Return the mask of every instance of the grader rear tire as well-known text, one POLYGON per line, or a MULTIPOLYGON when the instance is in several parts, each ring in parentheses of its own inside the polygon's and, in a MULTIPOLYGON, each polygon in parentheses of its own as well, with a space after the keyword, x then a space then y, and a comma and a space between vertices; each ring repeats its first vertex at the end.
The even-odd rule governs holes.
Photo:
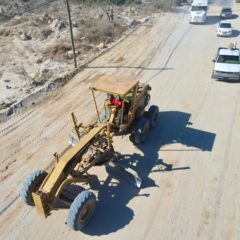
POLYGON ((95 195, 91 192, 87 191, 82 191, 84 192, 79 193, 77 197, 75 198, 70 207, 67 219, 67 223, 70 228, 74 230, 80 230, 84 228, 89 221, 95 209, 96 203, 96 199, 95 195))
POLYGON ((134 131, 135 142, 138 144, 140 144, 144 142, 148 134, 150 127, 149 121, 146 118, 142 117, 138 119, 135 126, 135 133, 134 131))
POLYGON ((22 199, 27 205, 34 206, 34 202, 32 197, 32 193, 37 191, 43 181, 47 175, 46 171, 38 170, 36 171, 35 171, 28 176, 26 178, 23 184, 22 188, 20 192, 20 195, 22 199))
POLYGON ((158 114, 159 114, 159 110, 158 106, 153 105, 151 106, 150 107, 146 114, 146 118, 148 119, 150 124, 150 128, 154 128, 157 124, 158 114))

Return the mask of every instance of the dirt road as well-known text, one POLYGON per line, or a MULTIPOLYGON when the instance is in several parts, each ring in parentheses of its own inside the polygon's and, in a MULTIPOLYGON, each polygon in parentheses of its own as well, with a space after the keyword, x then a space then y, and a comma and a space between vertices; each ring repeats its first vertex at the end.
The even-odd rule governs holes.
MULTIPOLYGON (((93 62, 62 89, 41 104, 20 115, 13 118, 0 126, 0 149, 1 155, 0 170, 1 174, 0 197, 0 239, 7 239, 137 239, 190 239, 232 239, 240 239, 240 193, 238 185, 240 181, 239 147, 240 135, 240 84, 220 82, 211 79, 212 61, 218 46, 226 46, 231 42, 239 41, 239 31, 231 38, 216 38, 216 30, 220 8, 219 3, 210 6, 208 22, 204 25, 189 25, 187 7, 177 12, 160 16, 153 25, 142 26, 110 51, 93 62), (114 144, 116 149, 130 158, 129 162, 143 179, 143 188, 139 191, 124 181, 108 176, 103 168, 99 168, 100 177, 99 185, 96 187, 99 191, 96 211, 89 225, 81 232, 70 231, 64 223, 67 215, 67 210, 54 211, 50 217, 45 220, 38 217, 34 209, 24 205, 19 198, 19 190, 25 176, 35 169, 48 169, 53 162, 52 152, 59 152, 66 147, 68 135, 71 130, 70 112, 75 111, 80 120, 85 122, 93 117, 93 106, 88 88, 94 80, 103 79, 106 74, 131 76, 152 85, 151 103, 159 106, 160 112, 157 129, 150 133, 147 143, 137 147, 130 142, 128 136, 117 138, 114 144)), ((232 21, 235 29, 240 30, 239 18, 232 21)), ((234 11, 240 15, 240 6, 236 5, 234 11)))

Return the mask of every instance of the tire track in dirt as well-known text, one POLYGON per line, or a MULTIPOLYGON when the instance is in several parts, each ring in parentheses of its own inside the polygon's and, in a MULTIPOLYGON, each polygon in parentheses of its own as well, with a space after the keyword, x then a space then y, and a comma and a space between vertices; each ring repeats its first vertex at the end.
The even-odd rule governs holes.
MULTIPOLYGON (((48 125, 48 129, 44 128, 39 135, 35 137, 28 141, 20 148, 3 160, 2 163, 8 160, 21 151, 27 148, 29 145, 30 144, 38 145, 42 143, 42 142, 46 142, 50 141, 63 131, 64 129, 70 125, 68 122, 64 124, 63 123, 62 127, 52 130, 51 125, 48 125), (46 133, 48 133, 47 135, 46 137, 46 133)), ((15 202, 19 199, 20 196, 18 195, 14 197, 9 201, 9 202, 2 207, 0 211, 0 215, 6 211, 13 206, 15 202)), ((94 107, 91 101, 92 100, 89 100, 87 106, 91 105, 91 109, 90 111, 88 106, 88 110, 87 108, 86 113, 90 113, 91 114, 84 114, 85 116, 86 117, 86 115, 90 116, 86 118, 89 118, 90 118, 94 109, 94 107)), ((55 162, 51 162, 45 169, 45 170, 49 170, 49 169, 54 163, 55 162)), ((14 159, 12 163, 12 161, 8 163, 8 167, 14 163, 15 161, 14 159)), ((100 96, 95 96, 98 97, 100 96)))
MULTIPOLYGON (((54 138, 61 132, 70 124, 66 123, 54 131, 53 132, 52 128, 49 128, 41 131, 41 133, 37 136, 28 141, 21 147, 20 147, 12 153, 6 157, 1 161, 1 166, 7 161, 20 152, 28 147, 29 147, 29 145, 34 143, 35 145, 35 146, 40 144, 43 142, 47 142, 51 140, 54 138), (47 136, 43 136, 42 138, 42 135, 46 135, 44 134, 48 133, 47 136), (51 129, 52 130, 52 134, 51 131, 51 129)), ((8 166, 12 164, 12 162, 6 166, 3 167, 8 168, 8 166)), ((4 172, 5 170, 0 169, 0 172, 4 172)), ((19 143, 21 144, 21 140, 19 143)))
MULTIPOLYGON (((182 35, 178 42, 176 44, 171 51, 161 70, 151 77, 152 78, 148 80, 145 82, 149 82, 159 75, 161 73, 167 68, 168 64, 173 56, 175 52, 182 42, 187 35, 190 31, 192 26, 189 26, 182 35)), ((164 47, 167 42, 167 41, 172 35, 174 31, 177 26, 177 24, 176 24, 174 29, 173 30, 168 36, 165 42, 165 43, 162 48, 164 47)))
MULTIPOLYGON (((161 54, 162 50, 165 46, 167 43, 169 39, 172 35, 174 31, 178 25, 177 21, 170 31, 166 36, 166 37, 162 39, 157 47, 157 50, 160 50, 158 53, 159 54, 161 54)), ((144 81, 147 83, 151 81, 156 76, 166 69, 167 65, 168 64, 164 64, 164 65, 158 73, 152 77, 151 78, 151 79, 144 81)), ((145 65, 149 65, 149 63, 151 63, 154 56, 155 56, 156 52, 156 50, 154 51, 152 51, 149 55, 153 57, 149 59, 148 59, 147 63, 145 60, 145 62, 143 61, 145 65)), ((143 71, 144 70, 140 71, 139 72, 137 75, 138 77, 143 71)))
MULTIPOLYGON (((13 196, 11 200, 1 208, 0 209, 0 216, 5 212, 13 205, 15 204, 13 203, 16 203, 19 198, 20 200, 20 194, 16 194, 18 195, 13 196)), ((52 167, 54 164, 54 162, 50 162, 43 170, 48 172, 52 167)))
POLYGON ((19 119, 16 121, 12 123, 0 130, 0 137, 6 136, 6 135, 15 130, 24 122, 28 121, 28 119, 33 112, 34 114, 34 110, 31 111, 25 114, 19 119))
POLYGON ((20 195, 15 196, 8 204, 7 204, 0 209, 0 216, 9 208, 19 199, 20 195))
MULTIPOLYGON (((216 198, 215 203, 213 208, 213 212, 215 215, 215 221, 212 221, 209 227, 210 229, 210 240, 212 240, 216 239, 215 236, 217 225, 218 222, 216 220, 219 214, 218 208, 219 209, 220 209, 224 188, 224 183, 229 167, 229 158, 228 160, 229 153, 229 149, 231 148, 233 140, 232 136, 235 129, 236 116, 233 114, 231 117, 230 125, 230 129, 229 129, 226 142, 228 143, 225 147, 223 158, 223 162, 221 170, 219 174, 220 177, 218 187, 216 193, 216 198)), ((240 96, 237 101, 235 103, 233 112, 236 113, 239 106, 240 100, 240 96)))
MULTIPOLYGON (((148 70, 147 67, 152 60, 152 59, 156 54, 156 49, 161 51, 157 53, 160 54, 162 49, 175 29, 178 23, 178 21, 176 21, 175 25, 170 27, 172 28, 170 29, 166 28, 165 32, 163 29, 163 34, 161 29, 153 29, 158 31, 162 35, 160 41, 158 41, 157 46, 157 47, 150 52, 148 54, 149 58, 145 59, 139 63, 139 58, 138 54, 135 59, 131 57, 131 61, 129 62, 128 60, 128 65, 124 65, 118 66, 119 65, 107 66, 110 64, 106 64, 98 66, 92 66, 90 65, 86 67, 89 68, 95 68, 99 69, 104 68, 109 69, 107 68, 118 69, 134 69, 134 73, 138 73, 133 75, 138 76, 142 73, 142 71, 148 70), (130 67, 131 63, 133 63, 136 65, 131 66, 130 67)), ((127 43, 122 46, 118 46, 118 48, 116 52, 112 55, 110 57, 108 61, 109 63, 114 62, 118 62, 119 58, 119 57, 125 49, 131 49, 132 47, 132 43, 136 41, 141 35, 152 34, 148 31, 151 31, 152 27, 151 25, 143 29, 139 32, 134 35, 131 35, 127 43)), ((138 45, 135 47, 140 46, 148 46, 153 44, 154 43, 152 39, 150 38, 143 38, 139 40, 138 41, 138 45)), ((167 16, 170 18, 176 18, 176 16, 172 15, 167 16)), ((163 28, 167 27, 163 25, 163 28)))
MULTIPOLYGON (((17 149, 13 152, 4 158, 1 162, 1 166, 3 166, 2 168, 8 168, 12 163, 16 162, 16 159, 14 159, 5 166, 2 165, 7 161, 8 161, 23 150, 25 150, 30 144, 39 145, 44 142, 48 142, 55 138, 59 133, 66 129, 70 125, 69 121, 64 121, 66 122, 62 124, 62 126, 57 128, 56 130, 52 125, 54 124, 48 124, 48 126, 44 126, 39 134, 27 141, 25 141, 28 137, 24 136, 21 140, 20 138, 18 142, 19 145, 23 145, 17 149)), ((85 113, 82 114, 88 119, 92 119, 93 115, 94 107, 90 99, 84 104, 88 106, 88 108, 85 113)), ((2 172, 6 169, 2 169, 0 172, 2 172)), ((18 122, 22 121, 20 119, 18 122)), ((57 116, 55 120, 57 120, 57 116)), ((100 96, 95 96, 98 97, 100 96)))

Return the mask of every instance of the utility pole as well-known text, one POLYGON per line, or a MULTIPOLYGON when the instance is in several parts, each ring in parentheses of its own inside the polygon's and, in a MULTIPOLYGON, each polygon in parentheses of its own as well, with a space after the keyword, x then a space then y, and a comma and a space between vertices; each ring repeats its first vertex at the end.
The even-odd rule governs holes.
POLYGON ((68 15, 69 19, 70 32, 72 45, 73 54, 74 62, 74 67, 77 68, 76 56, 75 52, 75 48, 73 34, 72 26, 71 15, 70 11, 69 0, 66 0, 67 6, 68 15))
POLYGON ((172 1, 174 0, 170 0, 169 11, 171 11, 172 7, 172 1))

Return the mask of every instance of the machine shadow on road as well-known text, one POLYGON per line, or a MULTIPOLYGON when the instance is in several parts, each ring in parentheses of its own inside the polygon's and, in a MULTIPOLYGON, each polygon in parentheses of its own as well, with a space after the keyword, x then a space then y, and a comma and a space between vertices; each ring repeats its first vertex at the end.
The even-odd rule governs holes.
POLYGON ((237 14, 232 14, 232 17, 228 20, 235 19, 236 19, 240 16, 237 14))
POLYGON ((239 36, 240 35, 240 31, 239 31, 235 29, 232 30, 232 35, 228 37, 231 38, 235 38, 239 36))
MULTIPOLYGON (((142 154, 135 153, 130 155, 122 155, 119 161, 120 165, 126 168, 130 168, 136 171, 142 179, 142 184, 141 189, 146 189, 150 187, 162 187, 157 185, 154 180, 149 177, 150 172, 166 172, 178 170, 186 170, 191 169, 187 166, 175 167, 171 164, 164 162, 164 160, 159 158, 159 151, 161 151, 161 146, 168 144, 179 142, 190 147, 195 147, 197 151, 211 151, 214 144, 215 134, 208 132, 187 127, 191 124, 189 121, 191 114, 177 111, 170 111, 168 112, 160 112, 159 115, 157 127, 151 131, 146 142, 140 145, 136 145, 142 152, 142 154)), ((140 189, 138 189, 124 180, 123 176, 117 175, 107 169, 109 174, 107 178, 104 182, 100 182, 96 177, 91 184, 91 189, 98 190, 98 200, 95 212, 90 222, 82 231, 86 234, 96 236, 105 235, 123 228, 131 222, 134 217, 134 212, 128 205, 129 201, 135 197, 148 197, 150 193, 141 194, 140 189), (118 179, 119 181, 113 180, 118 179)))
POLYGON ((240 80, 231 80, 227 79, 229 80, 225 79, 220 79, 222 80, 219 79, 215 81, 217 81, 217 82, 231 84, 239 84, 240 82, 240 80))
POLYGON ((209 17, 208 15, 206 22, 202 25, 213 25, 219 23, 221 19, 219 18, 221 17, 217 16, 210 15, 209 17))
MULTIPOLYGON (((212 150, 216 134, 204 131, 205 130, 200 130, 189 127, 193 124, 188 120, 190 120, 191 114, 183 112, 175 111, 168 111, 166 112, 160 112, 159 117, 159 135, 158 137, 161 142, 161 146, 170 144, 175 143, 180 143, 187 146, 187 147, 191 147, 197 150, 208 151, 212 150)), ((185 149, 177 149, 181 151, 185 149)), ((159 149, 163 152, 164 150, 159 149)))

